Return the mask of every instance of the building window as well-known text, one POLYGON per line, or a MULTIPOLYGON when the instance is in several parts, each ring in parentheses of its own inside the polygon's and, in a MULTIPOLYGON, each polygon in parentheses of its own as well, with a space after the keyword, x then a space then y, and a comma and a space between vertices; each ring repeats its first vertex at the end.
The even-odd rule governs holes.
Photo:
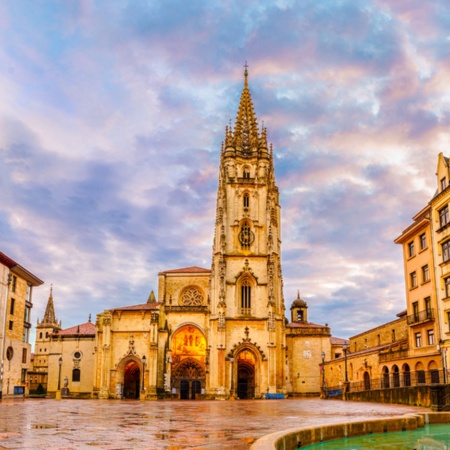
POLYGON ((250 178, 250 170, 248 168, 244 168, 243 171, 243 178, 248 179, 250 178))
POLYGON ((22 369, 21 372, 21 383, 25 383, 26 382, 27 374, 27 369, 22 369))
POLYGON ((418 302, 414 302, 412 306, 413 306, 414 322, 417 322, 419 319, 419 306, 418 302))
POLYGON ((392 342, 395 342, 396 338, 395 333, 395 329, 392 329, 392 342))
POLYGON ((448 329, 449 334, 450 332, 450 312, 447 312, 447 317, 448 329))
POLYGON ((243 197, 243 204, 244 208, 248 208, 249 206, 249 197, 248 193, 245 193, 243 197))
POLYGON ((429 270, 428 265, 426 265, 422 267, 422 280, 424 283, 429 281, 429 270))
POLYGON ((445 293, 446 297, 450 297, 450 277, 446 277, 444 280, 445 286, 445 293))
POLYGON ((24 348, 22 350, 22 363, 27 363, 27 350, 28 349, 24 348))
POLYGON ((425 304, 426 315, 427 319, 431 318, 432 317, 431 304, 431 298, 429 297, 424 298, 425 304))
POLYGON ((72 382, 80 382, 80 376, 81 374, 80 369, 76 368, 72 370, 72 382))
POLYGON ((412 241, 408 243, 408 256, 410 257, 414 256, 415 252, 414 251, 414 241, 412 241))
POLYGON ((14 315, 15 305, 15 300, 16 299, 12 298, 10 300, 10 314, 13 315, 14 315))
POLYGON ((427 246, 426 234, 424 233, 419 236, 421 250, 425 249, 427 246))
POLYGON ((28 327, 24 327, 23 332, 22 340, 24 343, 28 343, 29 341, 29 329, 28 327))
POLYGON ((417 285, 417 276, 415 271, 410 274, 410 288, 415 288, 417 285))
POLYGON ((9 330, 13 330, 14 323, 11 319, 9 322, 9 330))
POLYGON ((416 333, 415 334, 415 339, 416 347, 421 347, 421 334, 422 333, 418 332, 416 333))
POLYGON ((434 345, 434 332, 431 328, 430 330, 427 330, 428 344, 429 345, 434 345))
POLYGON ((242 281, 241 286, 241 313, 244 314, 250 314, 251 312, 251 285, 250 280, 246 279, 242 281))
POLYGON ((24 317, 24 321, 28 323, 30 322, 30 307, 26 306, 25 309, 24 317))
POLYGON ((42 339, 43 335, 41 331, 39 334, 39 338, 42 339))
POLYGON ((441 191, 445 190, 447 186, 446 178, 445 177, 441 179, 440 182, 441 191))
POLYGON ((12 285, 11 290, 14 294, 16 292, 17 284, 17 276, 13 275, 12 278, 12 285))
POLYGON ((439 217, 440 227, 442 227, 449 223, 449 209, 447 204, 446 206, 439 210, 439 217))
POLYGON ((442 245, 442 250, 443 262, 450 260, 450 240, 445 242, 442 245))
POLYGON ((31 298, 32 286, 29 284, 27 284, 26 291, 26 300, 27 302, 31 302, 31 298))

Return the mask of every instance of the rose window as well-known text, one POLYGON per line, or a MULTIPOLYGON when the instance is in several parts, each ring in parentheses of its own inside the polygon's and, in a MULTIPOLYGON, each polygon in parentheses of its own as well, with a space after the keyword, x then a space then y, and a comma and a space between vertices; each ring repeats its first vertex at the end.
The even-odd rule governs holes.
POLYGON ((181 304, 184 306, 199 306, 203 305, 203 295, 195 288, 187 288, 183 293, 181 300, 181 304))

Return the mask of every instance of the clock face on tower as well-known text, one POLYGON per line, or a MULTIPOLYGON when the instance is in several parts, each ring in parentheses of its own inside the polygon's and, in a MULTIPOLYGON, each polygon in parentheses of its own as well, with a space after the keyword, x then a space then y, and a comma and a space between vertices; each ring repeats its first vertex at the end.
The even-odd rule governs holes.
POLYGON ((249 248, 249 247, 253 242, 255 238, 255 236, 253 232, 252 232, 248 223, 244 223, 238 235, 239 241, 244 248, 249 248))

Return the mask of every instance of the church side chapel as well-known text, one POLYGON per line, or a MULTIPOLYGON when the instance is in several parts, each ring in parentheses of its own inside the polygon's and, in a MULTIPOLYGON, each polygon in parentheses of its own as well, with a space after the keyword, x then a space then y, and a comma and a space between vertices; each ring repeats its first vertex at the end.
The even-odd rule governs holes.
POLYGON ((244 74, 244 83, 234 127, 227 125, 221 151, 211 269, 196 266, 159 272, 157 296, 152 291, 146 303, 105 310, 97 315, 94 353, 92 397, 97 398, 135 398, 224 399, 283 398, 288 395, 317 395, 320 391, 320 366, 323 351, 329 359, 331 351, 329 327, 307 323, 307 304, 298 296, 291 309, 291 321, 286 320, 281 259, 281 213, 278 188, 275 179, 273 148, 268 144, 266 128, 258 125, 248 84, 247 65, 244 74))

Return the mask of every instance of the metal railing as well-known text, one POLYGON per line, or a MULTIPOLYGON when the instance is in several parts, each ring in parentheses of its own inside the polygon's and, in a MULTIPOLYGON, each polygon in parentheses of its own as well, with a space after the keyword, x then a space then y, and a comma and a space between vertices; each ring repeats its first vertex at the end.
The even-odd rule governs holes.
POLYGON ((417 323, 418 323, 429 320, 433 320, 435 317, 434 313, 434 309, 430 308, 432 309, 428 309, 421 311, 419 311, 411 315, 407 315, 407 324, 410 325, 417 323))

